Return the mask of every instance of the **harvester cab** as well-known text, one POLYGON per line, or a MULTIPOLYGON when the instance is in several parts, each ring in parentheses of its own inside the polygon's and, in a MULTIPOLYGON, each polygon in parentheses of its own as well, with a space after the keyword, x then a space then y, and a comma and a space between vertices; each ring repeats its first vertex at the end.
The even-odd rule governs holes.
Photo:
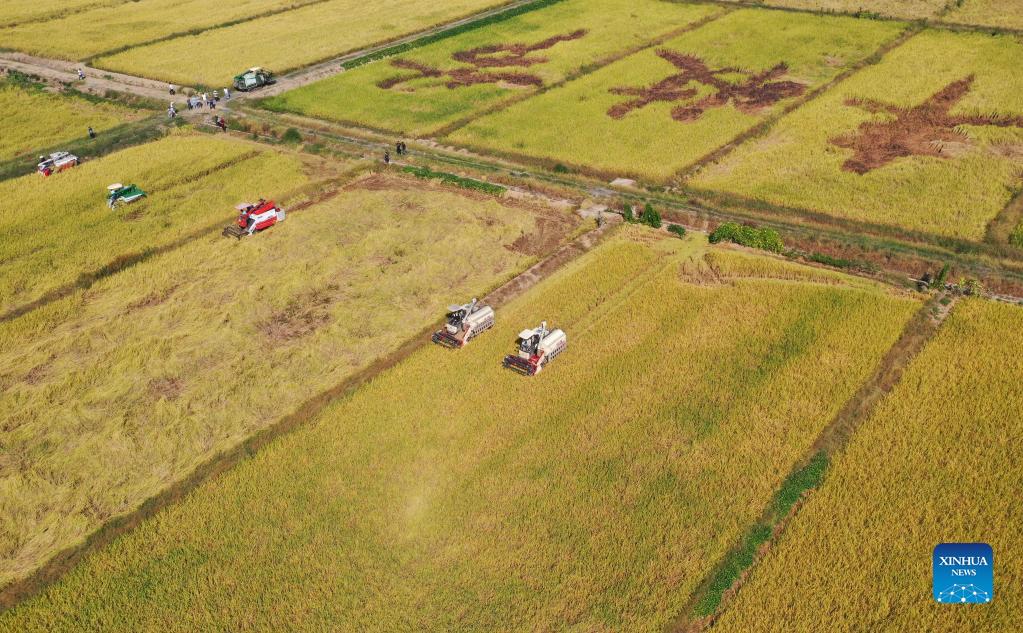
POLYGON ((240 239, 257 231, 261 231, 283 221, 286 213, 272 201, 261 199, 256 203, 242 203, 235 206, 239 213, 236 223, 225 228, 223 232, 224 236, 240 239))
POLYGON ((49 176, 54 173, 59 172, 75 167, 80 163, 79 158, 75 155, 65 151, 59 151, 46 156, 40 156, 37 168, 37 172, 44 176, 49 176))
POLYGON ((236 90, 245 92, 276 83, 276 80, 271 72, 259 67, 254 67, 234 77, 233 85, 236 90))
POLYGON ((480 304, 477 298, 473 298, 470 303, 463 305, 453 305, 448 307, 447 321, 444 327, 436 332, 432 337, 433 342, 452 349, 456 349, 464 346, 471 340, 494 325, 495 321, 495 313, 491 307, 480 304))
POLYGON ((517 339, 518 353, 504 357, 503 366, 525 375, 530 376, 540 372, 544 367, 567 347, 567 335, 560 329, 549 330, 545 320, 537 328, 520 332, 517 339))
POLYGON ((108 186, 107 204, 110 209, 114 209, 118 204, 123 203, 129 204, 148 196, 145 192, 135 184, 125 186, 119 183, 116 183, 108 186))

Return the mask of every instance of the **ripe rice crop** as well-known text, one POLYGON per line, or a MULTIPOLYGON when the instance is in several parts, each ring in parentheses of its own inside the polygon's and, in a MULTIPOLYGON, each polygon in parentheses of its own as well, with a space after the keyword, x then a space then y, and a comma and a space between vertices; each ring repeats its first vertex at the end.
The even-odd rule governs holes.
POLYGON ((799 9, 829 13, 872 14, 907 19, 923 19, 936 17, 943 8, 948 4, 948 0, 757 0, 766 6, 799 9))
POLYGON ((39 20, 55 17, 96 6, 104 6, 123 2, 128 0, 65 0, 59 3, 40 2, 36 0, 4 0, 0 5, 0 27, 4 27, 39 20))
POLYGON ((749 141, 716 164, 708 166, 690 182, 694 188, 729 192, 758 200, 864 222, 971 240, 983 239, 987 225, 1006 206, 1021 181, 1023 134, 1023 72, 1023 45, 1013 37, 927 31, 889 53, 879 64, 863 70, 820 98, 788 115, 763 137, 749 141), (922 111, 925 106, 936 110, 933 115, 922 111))
POLYGON ((424 2, 420 0, 378 0, 371 2, 356 0, 330 0, 279 14, 136 48, 96 60, 95 65, 102 68, 157 78, 182 84, 228 85, 234 75, 250 66, 263 66, 272 71, 281 73, 420 30, 499 4, 499 0, 442 0, 438 2, 424 2))
POLYGON ((675 4, 658 0, 568 0, 384 60, 374 62, 270 99, 270 107, 417 135, 426 134, 514 98, 534 92, 649 41, 721 10, 712 6, 675 4), (412 62, 432 75, 393 84, 395 78, 408 78, 421 74, 399 66, 412 62), (487 54, 469 56, 468 52, 501 48, 487 54), (519 77, 528 80, 511 83, 519 77))
POLYGON ((424 348, 296 430, 98 553, 39 597, 0 616, 0 628, 102 627, 106 630, 225 628, 368 630, 512 630, 659 631, 680 611, 697 582, 756 518, 786 475, 891 345, 918 304, 883 291, 802 282, 736 279, 729 283, 692 284, 679 277, 681 264, 708 248, 698 238, 659 240, 637 228, 624 228, 626 238, 603 245, 497 312, 497 327, 459 351, 424 348), (544 320, 567 331, 570 346, 545 371, 528 379, 501 368, 500 358, 512 350, 516 332, 544 320))
POLYGON ((279 0, 220 0, 211 3, 207 0, 149 0, 145 2, 127 2, 110 6, 104 6, 65 17, 0 30, 0 45, 34 54, 73 60, 86 58, 176 34, 199 30, 265 13, 304 5, 317 0, 289 0, 283 3, 279 0))
POLYGON ((1023 29, 1023 0, 963 0, 958 8, 952 10, 941 19, 947 22, 987 26, 1003 28, 1023 29))
MULTIPOLYGON (((0 441, 14 460, 6 470, 0 504, 0 585, 27 573, 61 549, 75 545, 108 519, 136 509, 143 501, 188 475, 199 463, 277 422, 307 400, 381 357, 443 313, 444 304, 483 292, 531 262, 534 255, 513 245, 523 236, 537 232, 539 211, 413 181, 377 178, 347 187, 335 197, 289 215, 284 223, 241 241, 211 235, 99 281, 88 290, 0 325, 0 441)), ((545 244, 570 231, 572 222, 566 214, 546 209, 545 244)), ((250 173, 244 181, 267 180, 270 174, 250 173)))
POLYGON ((44 179, 35 173, 0 183, 0 196, 6 207, 4 232, 0 235, 0 313, 25 304, 121 258, 163 245, 217 222, 228 223, 237 214, 233 206, 243 200, 282 193, 306 183, 299 159, 246 142, 220 140, 207 136, 175 135, 156 142, 127 149, 44 179), (106 186, 117 182, 139 185, 150 197, 112 210, 106 206, 106 186))
POLYGON ((905 26, 893 23, 750 9, 735 12, 653 48, 628 57, 575 81, 472 123, 449 136, 454 142, 597 170, 608 175, 631 176, 665 182, 682 169, 727 142, 799 96, 830 79, 898 35, 905 26))
POLYGON ((90 126, 99 132, 144 116, 140 112, 106 103, 95 103, 87 100, 53 94, 39 90, 22 88, 0 81, 0 118, 3 122, 3 132, 0 136, 0 161, 31 153, 30 161, 35 157, 35 153, 48 149, 56 143, 69 140, 73 137, 84 138, 90 126))
POLYGON ((857 432, 847 450, 834 461, 822 487, 805 504, 713 629, 725 633, 759 630, 764 622, 785 622, 792 630, 863 631, 1009 631, 1017 628, 1023 604, 1019 581, 1023 576, 1023 564, 1017 553, 1020 541, 1019 491, 1023 482, 1018 443, 1023 426, 1019 385, 1023 379, 1023 344, 1018 334, 1023 326, 1023 312, 1019 307, 973 299, 961 302, 872 417, 857 432), (986 542, 994 548, 995 594, 990 605, 938 605, 932 597, 931 562, 933 548, 941 542, 986 542))

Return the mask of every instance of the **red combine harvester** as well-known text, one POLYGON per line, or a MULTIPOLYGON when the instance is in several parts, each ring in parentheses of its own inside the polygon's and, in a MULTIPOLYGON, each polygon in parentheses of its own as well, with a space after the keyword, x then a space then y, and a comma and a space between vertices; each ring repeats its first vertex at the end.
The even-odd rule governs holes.
POLYGON ((546 320, 535 329, 522 331, 517 338, 517 342, 519 349, 517 354, 509 355, 504 358, 503 366, 526 376, 531 376, 541 371, 544 367, 567 347, 567 335, 560 329, 548 330, 546 320))
POLYGON ((70 169, 80 164, 79 158, 75 155, 65 151, 59 151, 46 156, 40 156, 36 171, 43 176, 49 176, 55 173, 70 169))
POLYGON ((283 221, 285 217, 285 212, 273 202, 261 199, 256 203, 241 203, 235 207, 240 212, 237 222, 224 229, 223 235, 240 239, 257 231, 261 231, 283 221))
POLYGON ((447 321, 443 329, 437 331, 432 337, 433 342, 448 348, 455 349, 463 347, 471 340, 494 325, 495 321, 495 314, 493 308, 480 304, 475 297, 470 303, 463 305, 453 305, 448 307, 447 321))

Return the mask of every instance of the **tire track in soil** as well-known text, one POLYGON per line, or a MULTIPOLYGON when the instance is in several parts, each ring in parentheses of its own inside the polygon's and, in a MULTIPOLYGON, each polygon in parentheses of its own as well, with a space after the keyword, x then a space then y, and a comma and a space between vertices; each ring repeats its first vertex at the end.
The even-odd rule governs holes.
MULTIPOLYGON (((84 542, 61 551, 25 578, 13 582, 0 589, 0 613, 41 592, 73 568, 89 554, 106 546, 170 505, 179 501, 196 488, 252 456, 275 439, 297 429, 314 418, 329 404, 352 393, 358 388, 419 350, 430 345, 430 335, 443 325, 444 319, 438 319, 407 340, 394 350, 335 385, 309 398, 271 426, 257 432, 234 447, 218 453, 202 463, 189 475, 144 502, 133 511, 111 519, 87 537, 84 542)), ((599 245, 620 224, 609 222, 584 234, 561 246, 542 260, 487 294, 483 300, 495 308, 499 308, 550 276, 566 264, 599 245)))
MULTIPOLYGON (((899 382, 905 370, 937 332, 954 307, 955 298, 942 293, 926 301, 910 319, 899 338, 883 357, 872 375, 847 402, 831 422, 822 429, 817 438, 801 459, 793 466, 785 481, 806 467, 818 454, 823 453, 830 459, 839 453, 850 441, 861 424, 869 418, 884 398, 899 382), (942 306, 941 300, 947 296, 953 300, 942 306)), ((679 616, 665 627, 665 633, 698 633, 710 629, 755 571, 758 563, 780 539, 789 523, 796 518, 800 508, 821 484, 818 484, 806 490, 783 516, 774 516, 774 497, 769 501, 762 515, 751 527, 764 526, 770 529, 770 537, 756 550, 752 562, 723 594, 719 605, 711 615, 704 617, 695 616, 697 605, 708 593, 723 564, 729 562, 742 547, 746 539, 745 532, 736 544, 725 553, 720 562, 708 571, 679 616)))

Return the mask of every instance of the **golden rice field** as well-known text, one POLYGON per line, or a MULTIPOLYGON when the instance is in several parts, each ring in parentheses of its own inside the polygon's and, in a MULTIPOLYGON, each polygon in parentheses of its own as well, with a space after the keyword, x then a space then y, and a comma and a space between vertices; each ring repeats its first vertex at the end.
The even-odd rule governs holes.
POLYGON ((726 192, 761 201, 868 223, 939 236, 983 240, 988 224, 1004 209, 1022 180, 1023 124, 999 126, 998 121, 1023 116, 1023 73, 1023 45, 1014 37, 925 31, 888 54, 880 63, 866 69, 784 118, 764 136, 748 142, 695 176, 690 183, 693 188, 726 192), (918 128, 923 116, 910 110, 958 89, 942 112, 947 127, 918 128), (878 161, 878 148, 899 143, 913 143, 914 134, 939 141, 913 146, 911 154, 878 161), (872 139, 862 133, 864 124, 887 124, 886 141, 872 139), (863 173, 849 169, 866 163, 869 168, 863 173), (859 140, 869 147, 854 147, 859 140))
POLYGON ((36 0, 4 0, 0 5, 0 28, 39 20, 51 19, 66 14, 80 11, 99 6, 107 6, 126 1, 127 0, 65 0, 59 3, 40 2, 36 0))
POLYGON ((73 97, 19 87, 0 80, 0 118, 3 122, 3 132, 0 136, 0 161, 27 154, 27 162, 32 162, 36 157, 36 153, 49 148, 57 143, 86 137, 88 126, 100 132, 143 117, 146 113, 108 103, 97 103, 73 97))
POLYGON ((447 22, 502 3, 498 0, 443 0, 439 2, 423 2, 416 0, 379 0, 372 2, 353 0, 329 0, 278 14, 136 48, 96 60, 97 67, 184 84, 228 85, 234 75, 250 66, 262 66, 277 73, 281 73, 447 22))
MULTIPOLYGON (((376 176, 367 186, 349 185, 334 198, 290 214, 284 223, 240 242, 214 234, 97 282, 92 288, 0 325, 0 438, 6 454, 0 515, 0 585, 27 574, 59 550, 79 543, 92 531, 191 473, 201 462, 275 423, 307 400, 394 349, 441 314, 445 305, 485 291, 530 263, 534 256, 505 246, 536 230, 538 213, 547 213, 546 231, 569 231, 572 222, 560 212, 505 204, 491 198, 376 176)), ((273 176, 222 172, 224 188, 273 176)))
MULTIPOLYGON (((827 13, 848 13, 855 14, 864 13, 913 20, 937 17, 948 4, 948 0, 758 0, 758 4, 771 7, 797 9, 827 13)), ((996 3, 1005 0, 990 0, 996 3)))
MULTIPOLYGON (((824 275, 828 283, 787 280, 792 266, 750 256, 716 257, 713 264, 725 276, 733 264, 747 276, 717 283, 689 282, 704 266, 702 240, 649 242, 650 235, 632 230, 585 255, 498 312, 498 326, 463 350, 422 349, 298 429, 100 551, 43 594, 0 616, 0 628, 139 631, 173 629, 497 630, 659 631, 679 613, 696 583, 758 515, 792 466, 875 366, 919 304, 915 301, 824 275), (501 368, 500 358, 512 350, 515 333, 544 319, 568 332, 569 348, 540 374, 528 379, 501 368)), ((424 305, 466 296, 460 287, 424 293, 424 305)), ((241 341, 237 312, 216 328, 241 341)), ((391 298, 387 306, 418 306, 417 302, 391 298)))
POLYGON ((65 17, 0 30, 0 46, 45 56, 74 60, 89 58, 105 52, 118 50, 175 35, 204 30, 219 25, 308 4, 317 0, 222 0, 212 3, 207 0, 146 0, 103 6, 65 17))
POLYGON ((228 224, 237 214, 234 207, 241 201, 284 194, 307 182, 299 155, 276 152, 263 145, 180 133, 150 144, 133 147, 47 178, 32 174, 0 183, 0 195, 8 209, 0 245, 0 313, 33 301, 119 260, 169 243, 202 229, 228 224), (148 193, 148 198, 110 210, 106 203, 106 186, 113 183, 136 184, 148 193))
MULTIPOLYGON (((593 68, 699 20, 721 13, 722 9, 709 5, 687 5, 657 0, 566 0, 402 54, 362 66, 286 93, 269 101, 272 108, 416 135, 427 134, 515 99, 520 99, 593 68), (543 47, 512 60, 523 65, 476 66, 476 60, 460 61, 456 58, 472 51, 495 46, 508 48, 516 46, 543 47), (395 66, 409 61, 444 73, 438 77, 415 78, 417 73, 395 66), (449 85, 459 72, 471 73, 473 85, 449 85), (512 74, 526 78, 517 84, 500 78, 512 74), (378 85, 397 79, 409 79, 391 86, 378 85)), ((485 63, 501 61, 501 51, 482 56, 485 63)))
POLYGON ((629 176, 657 182, 668 181, 681 170, 727 142, 869 55, 902 32, 904 24, 749 9, 736 11, 671 40, 628 57, 581 78, 473 122, 448 136, 452 141, 486 151, 491 150, 597 171, 608 176, 629 176), (747 98, 729 92, 737 89, 752 94, 747 98), (767 79, 759 74, 775 69, 775 74, 767 79), (670 55, 687 57, 676 61, 670 55))
POLYGON ((1023 312, 1020 307, 968 299, 958 305, 940 331, 909 367, 902 381, 858 432, 846 452, 834 461, 824 484, 798 513, 713 630, 728 633, 764 629, 764 622, 784 622, 794 630, 863 631, 1016 631, 1023 608, 1023 565, 1018 554, 1021 532, 1019 493, 1023 480, 1017 440, 1023 430, 1019 384, 1023 381, 1023 348, 1018 333, 1023 326, 1023 312), (932 597, 931 558, 934 547, 941 542, 986 542, 994 548, 995 594, 990 604, 957 606, 937 604, 932 597))
POLYGON ((943 16, 943 21, 947 22, 988 26, 1002 28, 1023 29, 1023 0, 963 0, 960 6, 943 16))

